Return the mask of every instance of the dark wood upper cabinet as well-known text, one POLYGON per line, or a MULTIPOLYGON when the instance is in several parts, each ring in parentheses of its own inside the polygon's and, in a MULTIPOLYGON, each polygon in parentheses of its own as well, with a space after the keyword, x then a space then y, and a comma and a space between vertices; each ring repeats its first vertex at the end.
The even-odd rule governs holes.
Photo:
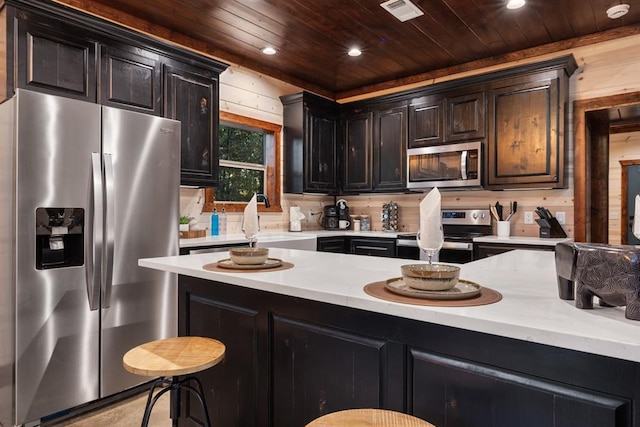
POLYGON ((218 181, 218 156, 219 74, 227 68, 225 64, 53 2, 37 2, 17 0, 6 0, 0 12, 6 47, 0 66, 6 65, 6 87, 0 87, 2 97, 11 97, 17 87, 180 120, 182 124, 181 185, 216 186, 218 181))
POLYGON ((409 117, 409 135, 408 148, 414 148, 440 144, 445 141, 445 136, 443 127, 444 107, 444 96, 437 94, 411 99, 408 111, 409 117))
POLYGON ((485 108, 486 104, 485 91, 473 93, 466 93, 456 96, 447 96, 445 103, 446 118, 445 129, 445 138, 447 142, 460 141, 483 138, 485 135, 486 122, 485 124, 485 108))
POLYGON ((283 117, 284 131, 284 176, 283 193, 301 193, 306 192, 331 194, 338 192, 338 169, 340 163, 338 157, 338 128, 339 118, 338 105, 334 102, 314 95, 307 92, 303 92, 281 97, 284 109, 283 117))
POLYGON ((356 110, 348 112, 343 118, 344 152, 344 175, 343 190, 347 192, 356 191, 371 191, 373 188, 372 166, 373 132, 373 112, 366 110, 356 110))
POLYGON ((488 155, 488 173, 487 186, 496 189, 516 186, 560 188, 564 187, 564 109, 560 99, 558 78, 533 81, 525 81, 489 91, 489 115, 492 119, 489 128, 488 155))
POLYGON ((406 189, 407 161, 406 157, 407 143, 408 108, 405 102, 401 104, 378 109, 374 113, 373 152, 373 191, 394 191, 406 189))
POLYGON ((473 89, 464 89, 452 92, 445 91, 441 93, 415 98, 410 101, 409 108, 409 139, 408 144, 409 148, 415 148, 482 138, 485 136, 485 111, 486 101, 484 91, 473 92, 473 89))
POLYGON ((100 83, 99 104, 128 109, 149 114, 162 115, 162 64, 160 58, 157 54, 128 46, 112 47, 105 45, 100 45, 100 83))
POLYGON ((512 69, 510 76, 492 81, 487 91, 487 112, 488 118, 486 176, 486 188, 491 189, 524 188, 566 188, 567 184, 565 163, 566 157, 566 111, 569 101, 569 78, 578 67, 572 56, 566 56, 539 63, 512 69))
POLYGON ((218 131, 219 121, 218 108, 219 98, 218 94, 219 88, 218 77, 215 73, 183 64, 165 66, 165 117, 181 121, 181 184, 196 186, 218 186, 218 131))
POLYGON ((17 87, 93 102, 96 102, 96 62, 97 43, 89 37, 84 37, 77 27, 51 19, 33 19, 34 15, 20 14, 17 24, 16 54, 17 87))

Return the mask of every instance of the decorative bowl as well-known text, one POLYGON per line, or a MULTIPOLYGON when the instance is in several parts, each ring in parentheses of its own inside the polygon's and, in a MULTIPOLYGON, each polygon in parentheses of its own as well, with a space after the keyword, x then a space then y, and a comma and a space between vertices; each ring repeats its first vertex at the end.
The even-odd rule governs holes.
POLYGON ((234 263, 244 265, 252 265, 263 264, 267 261, 269 250, 268 248, 256 247, 240 247, 236 248, 232 248, 229 250, 230 258, 234 263))
POLYGON ((401 269, 404 282, 410 287, 416 289, 432 291, 443 291, 451 289, 457 284, 459 277, 460 267, 444 264, 411 264, 401 266, 401 269))

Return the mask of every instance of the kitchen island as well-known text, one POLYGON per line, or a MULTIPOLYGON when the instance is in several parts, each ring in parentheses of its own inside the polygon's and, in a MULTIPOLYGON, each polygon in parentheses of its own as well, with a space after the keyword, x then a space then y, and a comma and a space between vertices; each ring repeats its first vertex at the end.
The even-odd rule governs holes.
POLYGON ((228 256, 223 253, 139 260, 141 266, 179 273, 179 310, 180 334, 213 336, 227 344, 227 359, 220 368, 202 373, 213 421, 221 425, 299 427, 323 413, 354 407, 381 407, 410 413, 439 426, 485 425, 496 426, 640 426, 640 323, 624 319, 624 308, 599 308, 583 311, 558 298, 553 252, 515 251, 463 265, 460 277, 501 292, 503 299, 495 304, 473 307, 428 307, 389 302, 367 295, 362 289, 368 283, 399 276, 400 268, 407 260, 277 249, 272 249, 270 256, 295 264, 293 269, 269 272, 235 273, 206 271, 202 266, 228 256))

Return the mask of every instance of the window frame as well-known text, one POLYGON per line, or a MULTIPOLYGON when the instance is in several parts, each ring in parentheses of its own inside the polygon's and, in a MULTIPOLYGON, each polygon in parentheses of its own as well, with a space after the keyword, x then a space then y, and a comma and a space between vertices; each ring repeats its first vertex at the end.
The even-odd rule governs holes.
MULTIPOLYGON (((266 187, 266 195, 269 199, 270 203, 270 207, 266 208, 263 203, 258 202, 258 212, 282 212, 281 201, 281 175, 280 171, 281 157, 281 136, 282 126, 272 123, 231 113, 220 111, 218 120, 261 129, 273 134, 273 138, 266 138, 265 145, 266 187)), ((232 212, 243 212, 248 203, 234 202, 216 202, 215 204, 218 212, 220 213, 223 205, 227 213, 232 212)), ((203 208, 203 212, 213 212, 215 197, 215 188, 208 186, 205 190, 205 202, 203 208)))

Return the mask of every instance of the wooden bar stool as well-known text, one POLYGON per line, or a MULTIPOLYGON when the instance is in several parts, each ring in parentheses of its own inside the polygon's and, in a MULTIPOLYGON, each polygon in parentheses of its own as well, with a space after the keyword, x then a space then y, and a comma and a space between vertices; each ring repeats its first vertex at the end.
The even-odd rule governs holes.
POLYGON ((429 423, 409 415, 393 411, 377 409, 352 409, 335 412, 325 415, 307 424, 306 427, 436 427, 429 423))
POLYGON ((134 374, 143 376, 162 377, 155 381, 149 392, 141 427, 147 427, 152 409, 159 398, 170 390, 170 416, 172 420, 172 426, 177 427, 180 414, 180 389, 185 390, 193 394, 201 405, 206 426, 211 426, 201 382, 193 374, 209 368, 223 360, 225 353, 225 345, 219 341, 210 338, 188 336, 163 339, 146 343, 129 350, 123 357, 123 365, 126 370, 134 374), (156 387, 162 387, 159 392, 153 397, 156 387), (196 384, 197 388, 191 385, 192 382, 196 384))

